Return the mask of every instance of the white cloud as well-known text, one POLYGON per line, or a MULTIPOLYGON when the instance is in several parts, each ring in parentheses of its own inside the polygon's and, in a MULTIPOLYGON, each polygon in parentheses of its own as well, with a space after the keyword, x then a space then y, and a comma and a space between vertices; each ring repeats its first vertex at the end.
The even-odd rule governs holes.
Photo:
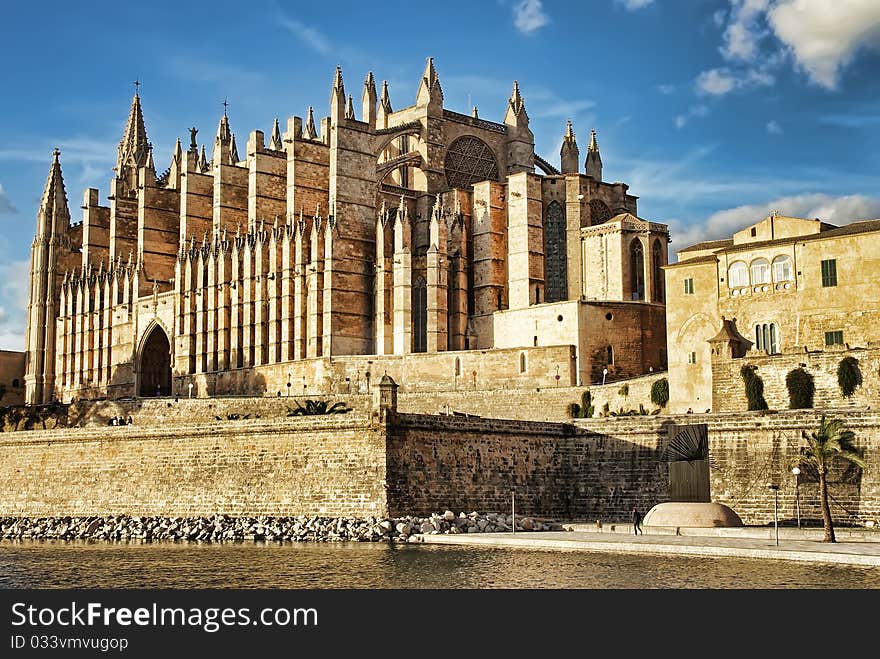
POLYGON ((770 86, 775 83, 775 76, 763 69, 750 69, 741 74, 735 73, 728 68, 715 68, 700 73, 697 77, 695 83, 698 94, 714 96, 723 96, 736 89, 749 87, 770 86))
POLYGON ((703 94, 716 95, 723 95, 733 90, 737 85, 737 81, 730 73, 728 69, 718 69, 717 68, 700 73, 696 80, 697 91, 703 94))
POLYGON ((723 35, 723 43, 720 49, 725 59, 734 60, 750 61, 754 60, 759 51, 759 42, 766 34, 766 29, 762 27, 762 20, 771 0, 731 0, 731 10, 729 16, 729 21, 723 35))
POLYGON ((843 70, 863 48, 880 46, 880 2, 875 0, 757 0, 730 0, 730 12, 719 11, 713 14, 713 20, 719 28, 723 28, 722 43, 719 49, 726 62, 752 64, 761 61, 759 69, 764 72, 781 64, 783 58, 766 52, 765 42, 774 37, 792 57, 797 66, 804 70, 812 82, 829 89, 836 89, 843 70))
POLYGON ((673 94, 676 88, 675 85, 669 84, 661 84, 656 87, 658 92, 664 95, 668 95, 673 94))
POLYGON ((19 210, 14 205, 8 195, 3 188, 2 184, 0 184, 0 215, 17 214, 19 210))
POLYGON ((0 307, 0 349, 17 350, 22 350, 24 346, 25 312, 28 305, 30 276, 29 270, 30 264, 28 260, 13 261, 0 265, 0 299, 3 303, 0 307))
POLYGON ((675 118, 675 122, 676 128, 681 129, 688 123, 691 118, 700 118, 708 116, 709 112, 709 108, 705 105, 697 105, 691 106, 685 114, 679 115, 675 118))
POLYGON ((778 135, 783 133, 782 128, 778 121, 772 120, 766 123, 766 131, 770 134, 778 135))
POLYGON ((814 82, 829 89, 837 88, 842 69, 849 64, 862 47, 880 45, 880 2, 873 0, 779 0, 768 11, 768 21, 777 36, 790 50, 797 62, 814 82))
POLYGON ((295 20, 282 16, 279 19, 279 24, 286 29, 312 49, 325 56, 331 52, 331 45, 329 40, 317 29, 295 20))
POLYGON ((616 0, 617 3, 622 5, 629 11, 635 11, 643 8, 653 4, 654 0, 616 0))
POLYGON ((549 17, 544 12, 541 0, 520 0, 513 5, 514 26, 521 32, 525 34, 531 34, 549 22, 549 17))
POLYGON ((880 199, 859 195, 835 196, 819 193, 813 193, 781 197, 763 204, 750 204, 719 211, 710 216, 705 223, 685 226, 678 222, 670 221, 670 232, 674 245, 673 249, 677 250, 702 241, 729 238, 734 233, 760 220, 776 209, 782 215, 807 218, 818 218, 825 222, 837 225, 843 225, 860 220, 880 218, 880 199))

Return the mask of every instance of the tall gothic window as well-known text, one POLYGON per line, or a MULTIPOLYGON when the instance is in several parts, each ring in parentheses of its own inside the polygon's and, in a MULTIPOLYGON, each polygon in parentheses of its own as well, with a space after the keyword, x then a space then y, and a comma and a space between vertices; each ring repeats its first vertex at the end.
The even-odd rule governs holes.
POLYGON ((412 315, 413 333, 413 352, 426 352, 427 348, 427 292, 426 281, 424 277, 419 277, 415 282, 412 289, 412 297, 413 311, 412 315))
POLYGON ((632 296, 632 300, 645 300, 645 294, 644 252, 640 239, 636 238, 631 242, 630 255, 630 276, 632 296))
POLYGON ((652 249, 652 283, 653 293, 652 298, 654 302, 664 302, 664 274, 662 269, 663 263, 662 250, 661 245, 659 240, 655 240, 652 249))
POLYGON ((561 205, 554 201, 548 205, 545 212, 544 225, 545 281, 545 302, 553 302, 567 299, 567 265, 566 242, 566 227, 565 214, 561 205))

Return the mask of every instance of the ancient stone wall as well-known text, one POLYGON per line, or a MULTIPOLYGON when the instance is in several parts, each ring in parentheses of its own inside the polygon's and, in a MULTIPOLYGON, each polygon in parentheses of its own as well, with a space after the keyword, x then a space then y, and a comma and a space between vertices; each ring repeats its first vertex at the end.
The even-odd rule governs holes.
POLYGON ((613 435, 568 425, 420 415, 401 415, 399 424, 393 428, 388 440, 388 498, 391 515, 407 509, 417 514, 447 506, 454 510, 485 510, 510 511, 515 496, 517 513, 568 519, 625 519, 634 502, 647 509, 666 498, 667 466, 658 459, 662 435, 620 432, 613 435))
POLYGON ((746 411, 748 407, 741 370, 745 364, 756 366, 756 373, 764 382, 764 397, 771 410, 784 410, 789 408, 790 400, 785 381, 788 373, 801 366, 813 376, 815 389, 814 408, 863 408, 877 407, 880 402, 880 352, 877 348, 845 350, 841 345, 840 349, 827 348, 823 351, 806 352, 792 350, 776 356, 757 351, 750 352, 745 358, 716 360, 712 364, 712 412, 746 411), (855 391, 851 398, 844 398, 838 384, 837 370, 841 360, 849 356, 858 360, 863 382, 855 391))
POLYGON ((4 433, 0 437, 0 516, 121 515, 185 516, 218 514, 239 515, 296 515, 359 516, 384 515, 385 442, 383 433, 361 414, 330 418, 259 421, 228 421, 181 427, 172 432, 159 426, 147 428, 136 425, 110 428, 4 433))

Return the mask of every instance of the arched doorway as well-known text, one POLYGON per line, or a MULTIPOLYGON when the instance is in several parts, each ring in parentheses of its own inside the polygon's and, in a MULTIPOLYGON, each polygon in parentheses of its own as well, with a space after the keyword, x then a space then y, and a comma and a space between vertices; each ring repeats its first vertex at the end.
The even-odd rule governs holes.
POLYGON ((143 397, 150 397, 171 394, 171 383, 172 379, 171 366, 170 344, 167 335, 159 325, 155 325, 149 332, 141 351, 139 372, 140 376, 139 395, 143 397))

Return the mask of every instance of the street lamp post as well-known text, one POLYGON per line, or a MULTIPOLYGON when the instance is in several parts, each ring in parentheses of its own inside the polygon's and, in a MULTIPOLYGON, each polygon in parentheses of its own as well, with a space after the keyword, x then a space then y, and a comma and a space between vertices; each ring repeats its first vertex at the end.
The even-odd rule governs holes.
POLYGON ((796 504, 797 524, 799 530, 801 527, 801 518, 799 500, 799 477, 800 471, 799 467, 796 466, 792 468, 792 473, 795 479, 796 497, 796 504))
POLYGON ((188 397, 191 398, 192 398, 192 390, 194 385, 191 381, 188 385, 188 397))
POLYGON ((291 376, 292 374, 289 370, 288 375, 288 377, 286 385, 287 389, 287 396, 289 399, 292 384, 291 381, 291 376))
POLYGON ((777 547, 779 544, 778 513, 778 497, 779 485, 775 484, 768 484, 768 488, 774 492, 774 517, 775 539, 775 543, 777 547))

